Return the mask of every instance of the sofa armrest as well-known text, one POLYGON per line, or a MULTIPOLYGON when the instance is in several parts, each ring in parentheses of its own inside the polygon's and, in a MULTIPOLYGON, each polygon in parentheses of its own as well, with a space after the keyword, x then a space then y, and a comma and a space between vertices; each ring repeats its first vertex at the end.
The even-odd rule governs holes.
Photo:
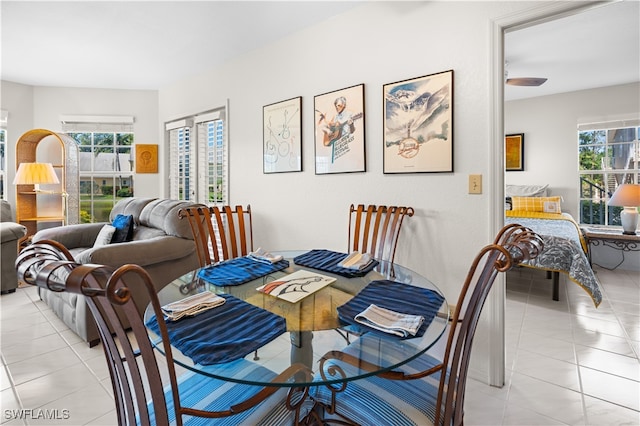
POLYGON ((43 240, 53 240, 59 242, 68 249, 72 249, 82 247, 92 247, 98 234, 104 225, 109 223, 104 222, 100 223, 94 223, 76 224, 45 229, 39 231, 34 235, 32 240, 34 243, 43 240))
POLYGON ((84 251, 78 255, 76 260, 81 264, 90 263, 107 265, 117 267, 127 264, 136 264, 142 266, 151 265, 167 261, 179 259, 188 256, 195 251, 195 244, 193 240, 170 236, 159 236, 153 238, 113 244, 92 248, 84 251))
POLYGON ((3 243, 18 240, 22 238, 26 235, 27 231, 26 227, 17 223, 11 222, 0 222, 0 229, 1 233, 0 236, 0 240, 3 243))

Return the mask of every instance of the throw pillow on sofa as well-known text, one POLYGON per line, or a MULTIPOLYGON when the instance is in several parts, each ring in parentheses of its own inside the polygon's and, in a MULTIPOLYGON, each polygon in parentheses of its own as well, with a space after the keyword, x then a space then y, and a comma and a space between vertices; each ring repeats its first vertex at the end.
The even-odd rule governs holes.
POLYGON ((111 243, 114 234, 116 230, 115 226, 109 225, 104 225, 100 231, 94 243, 93 247, 97 247, 107 245, 111 243))
POLYGON ((111 243, 118 243, 132 241, 133 239, 134 224, 132 215, 127 215, 117 214, 113 221, 111 225, 115 227, 115 232, 112 238, 111 243))

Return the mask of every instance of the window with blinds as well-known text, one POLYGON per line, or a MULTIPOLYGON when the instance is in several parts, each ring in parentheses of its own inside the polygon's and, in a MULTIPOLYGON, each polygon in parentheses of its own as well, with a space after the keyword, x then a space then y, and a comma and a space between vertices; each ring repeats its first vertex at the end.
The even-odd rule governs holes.
POLYGON ((109 222, 109 214, 116 202, 123 198, 134 196, 134 146, 133 117, 127 116, 61 116, 62 130, 79 144, 80 210, 80 219, 82 223, 93 222, 109 222))
POLYGON ((226 134, 225 117, 226 108, 205 112, 197 115, 166 123, 165 127, 168 134, 169 148, 169 196, 174 199, 194 201, 208 205, 218 204, 223 205, 228 202, 228 160, 226 134))

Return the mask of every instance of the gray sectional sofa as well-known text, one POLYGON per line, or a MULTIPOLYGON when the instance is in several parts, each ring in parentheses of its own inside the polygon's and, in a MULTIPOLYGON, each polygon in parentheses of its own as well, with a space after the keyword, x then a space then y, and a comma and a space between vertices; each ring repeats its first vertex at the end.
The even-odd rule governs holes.
MULTIPOLYGON (((117 267, 127 264, 136 264, 142 266, 150 275, 158 291, 175 279, 191 270, 196 269, 199 265, 192 234, 188 221, 183 221, 178 218, 178 210, 195 203, 166 199, 142 198, 131 197, 120 200, 110 212, 110 222, 119 214, 133 215, 134 229, 132 241, 95 246, 96 238, 106 223, 97 223, 70 225, 42 230, 34 235, 33 242, 44 240, 54 240, 68 248, 78 263, 87 263, 100 264, 117 267)), ((99 339, 97 329, 83 297, 69 293, 57 293, 39 288, 41 298, 67 326, 92 346, 98 343, 99 339)), ((135 291, 135 284, 131 286, 136 304, 142 316, 148 303, 148 298, 145 290, 135 291)))

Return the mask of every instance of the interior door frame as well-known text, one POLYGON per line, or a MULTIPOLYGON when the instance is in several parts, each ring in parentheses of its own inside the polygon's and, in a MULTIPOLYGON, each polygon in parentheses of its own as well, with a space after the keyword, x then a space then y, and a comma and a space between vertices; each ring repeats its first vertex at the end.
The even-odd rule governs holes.
MULTIPOLYGON (((492 94, 490 101, 490 140, 494 141, 490 148, 491 173, 489 183, 492 192, 495 196, 490 206, 491 228, 491 235, 495 235, 504 225, 504 194, 505 184, 504 153, 504 74, 504 37, 505 33, 536 25, 606 4, 611 1, 588 2, 560 2, 544 3, 535 7, 492 20, 490 32, 491 54, 490 61, 490 90, 492 94)), ((505 385, 505 366, 506 360, 505 323, 506 283, 505 274, 500 274, 486 302, 486 309, 489 323, 488 384, 492 386, 501 387, 505 385)))

